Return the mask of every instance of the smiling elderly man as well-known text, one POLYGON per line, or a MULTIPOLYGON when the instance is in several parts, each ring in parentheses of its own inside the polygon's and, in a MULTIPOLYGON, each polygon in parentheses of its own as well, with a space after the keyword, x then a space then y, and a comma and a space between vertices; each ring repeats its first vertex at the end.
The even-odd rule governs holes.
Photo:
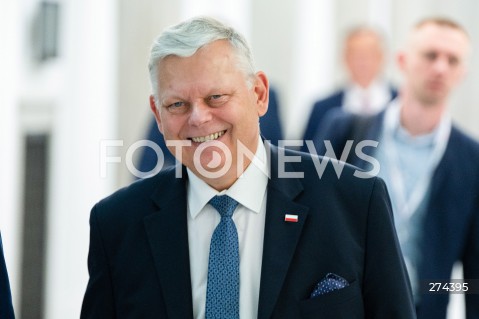
POLYGON ((88 265, 90 277, 80 318, 224 318, 391 318, 415 318, 411 291, 394 229, 388 195, 382 179, 373 177, 362 179, 353 176, 355 168, 346 166, 339 180, 331 166, 319 178, 311 155, 281 150, 262 141, 258 119, 266 113, 268 106, 268 79, 264 72, 255 71, 250 50, 244 38, 233 29, 209 18, 195 18, 167 29, 156 40, 151 51, 150 72, 153 90, 150 103, 159 127, 171 151, 182 164, 179 177, 175 168, 167 169, 150 178, 139 181, 99 202, 93 209, 90 217, 91 233, 88 265), (302 177, 281 178, 278 169, 279 154, 299 156, 299 162, 286 162, 285 169, 289 172, 302 172, 302 177))

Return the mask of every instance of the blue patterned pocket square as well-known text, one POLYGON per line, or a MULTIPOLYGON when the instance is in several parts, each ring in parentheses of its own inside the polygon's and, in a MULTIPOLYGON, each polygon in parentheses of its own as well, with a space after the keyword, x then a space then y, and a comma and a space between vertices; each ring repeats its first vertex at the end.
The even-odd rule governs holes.
POLYGON ((311 292, 310 298, 314 298, 331 292, 335 290, 338 290, 346 287, 350 285, 349 284, 347 280, 337 275, 332 273, 328 273, 316 286, 312 293, 311 292))

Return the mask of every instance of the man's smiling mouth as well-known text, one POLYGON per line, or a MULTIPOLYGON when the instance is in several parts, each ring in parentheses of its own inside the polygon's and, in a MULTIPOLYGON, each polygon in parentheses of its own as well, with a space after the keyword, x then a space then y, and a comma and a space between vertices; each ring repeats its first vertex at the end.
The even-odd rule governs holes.
POLYGON ((217 132, 210 134, 206 136, 198 137, 192 137, 191 140, 196 143, 201 143, 218 139, 219 138, 225 134, 226 130, 218 132, 217 132))

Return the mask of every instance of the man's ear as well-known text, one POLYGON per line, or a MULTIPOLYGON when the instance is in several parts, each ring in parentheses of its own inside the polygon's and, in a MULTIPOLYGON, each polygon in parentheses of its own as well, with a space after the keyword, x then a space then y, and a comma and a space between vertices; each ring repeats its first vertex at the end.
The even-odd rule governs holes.
POLYGON ((269 94, 269 82, 267 77, 265 73, 261 71, 256 73, 256 77, 254 87, 254 92, 256 97, 256 101, 258 112, 258 116, 261 117, 266 113, 268 108, 269 94))
POLYGON ((404 71, 405 70, 405 66, 407 57, 406 56, 406 52, 404 51, 399 51, 396 55, 396 62, 397 66, 400 71, 404 71))
POLYGON ((149 100, 150 104, 150 108, 154 115, 160 132, 163 134, 162 124, 160 115, 159 114, 159 109, 156 103, 154 95, 150 95, 149 100))

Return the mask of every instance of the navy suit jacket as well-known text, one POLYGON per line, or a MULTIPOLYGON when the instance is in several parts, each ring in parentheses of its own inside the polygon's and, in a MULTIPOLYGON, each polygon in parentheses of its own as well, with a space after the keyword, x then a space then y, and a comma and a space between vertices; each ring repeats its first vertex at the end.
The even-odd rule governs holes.
MULTIPOLYGON (((423 224, 423 239, 419 248, 421 252, 423 261, 418 270, 418 281, 429 282, 435 280, 449 280, 453 265, 457 260, 463 263, 465 279, 479 279, 479 144, 466 135, 453 125, 445 152, 432 177, 429 201, 425 218, 423 224)), ((324 131, 319 135, 315 137, 315 144, 321 155, 325 152, 323 140, 330 140, 336 154, 341 154, 346 140, 355 140, 355 144, 362 140, 378 140, 383 126, 385 111, 373 117, 361 117, 336 111, 328 115, 324 131)), ((445 294, 430 294, 426 293, 421 295, 421 300, 418 306, 418 319, 430 319, 445 318, 449 296, 445 294)), ((479 319, 479 294, 465 294, 467 319, 479 319)), ((361 160, 351 152, 348 161, 367 170, 371 169, 368 162, 361 160)), ((374 148, 364 148, 364 152, 374 156, 374 148)))
MULTIPOLYGON (((326 114, 330 111, 334 109, 341 108, 343 104, 344 95, 346 90, 342 89, 337 91, 331 95, 323 99, 316 101, 313 106, 305 131, 303 135, 303 140, 313 140, 321 126, 321 124, 326 114)), ((390 90, 391 100, 397 97, 397 90, 391 86, 390 90)), ((306 151, 305 145, 301 150, 306 151)))
POLYGON ((3 246, 1 237, 0 233, 0 319, 14 319, 14 314, 8 276, 6 265, 3 252, 3 246))
MULTIPOLYGON (((409 283, 395 233, 387 190, 380 178, 360 179, 353 176, 355 169, 347 164, 340 179, 329 165, 319 179, 312 157, 308 154, 288 151, 271 146, 271 176, 267 188, 267 202, 258 314, 258 318, 348 318, 415 318, 409 283), (329 273, 334 273, 344 278, 350 283, 348 287, 311 299, 310 295, 319 281, 329 273), (304 172, 304 178, 278 178, 278 152, 285 152, 289 156, 299 156, 302 162, 286 162, 285 172, 304 172), (298 223, 289 223, 284 221, 286 213, 298 215, 298 223)), ((188 242, 187 217, 186 171, 183 166, 183 178, 176 178, 173 166, 150 178, 140 180, 108 197, 94 206, 90 218, 90 248, 88 262, 90 277, 83 303, 81 318, 109 319, 114 318, 179 318, 193 318, 188 242)))

